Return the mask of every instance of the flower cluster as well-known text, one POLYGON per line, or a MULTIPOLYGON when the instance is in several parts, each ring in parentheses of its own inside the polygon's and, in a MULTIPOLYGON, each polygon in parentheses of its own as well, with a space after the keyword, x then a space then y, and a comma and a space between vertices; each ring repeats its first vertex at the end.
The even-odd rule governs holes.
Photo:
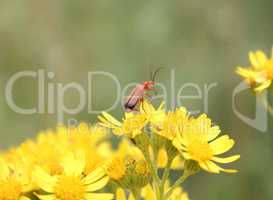
POLYGON ((234 141, 227 135, 219 136, 221 132, 219 126, 215 126, 205 114, 195 117, 191 116, 185 108, 178 108, 174 111, 165 112, 163 102, 157 109, 149 101, 143 101, 140 106, 140 111, 125 113, 124 118, 120 121, 109 114, 104 112, 98 117, 100 122, 93 126, 83 123, 76 127, 58 127, 55 131, 50 130, 39 133, 36 139, 26 141, 18 146, 0 154, 0 200, 28 200, 32 199, 49 200, 108 200, 112 199, 123 200, 137 200, 141 199, 150 200, 188 200, 189 198, 186 192, 182 189, 181 184, 189 177, 197 173, 202 169, 211 173, 217 173, 224 172, 233 173, 238 171, 231 169, 226 169, 218 165, 229 163, 239 159, 239 155, 222 158, 218 155, 225 153, 233 147, 234 141), (174 170, 184 172, 175 182, 171 182, 169 174, 174 170), (110 131, 115 135, 121 136, 113 146, 110 131))
POLYGON ((260 50, 259 50, 255 52, 250 52, 249 54, 249 58, 251 65, 251 66, 247 68, 243 67, 237 67, 237 73, 244 78, 247 83, 252 87, 254 91, 258 93, 263 91, 268 88, 272 85, 273 77, 273 46, 272 48, 272 53, 271 58, 268 58, 265 54, 265 53, 260 50))
MULTIPOLYGON (((178 198, 173 196, 177 191, 186 178, 197 173, 202 169, 210 173, 217 173, 224 172, 236 174, 237 170, 224 168, 219 164, 225 164, 233 162, 239 159, 240 155, 236 155, 225 157, 218 157, 230 150, 234 145, 234 141, 227 134, 220 136, 221 131, 219 126, 214 125, 205 113, 195 117, 191 116, 184 107, 178 108, 174 111, 165 112, 163 102, 157 109, 149 102, 145 100, 141 103, 139 112, 131 113, 125 113, 124 118, 120 121, 104 111, 99 118, 101 126, 112 129, 114 134, 120 136, 127 136, 138 149, 139 153, 135 153, 135 159, 140 155, 140 159, 147 161, 147 167, 150 172, 146 174, 147 179, 152 177, 152 186, 155 199, 184 199, 184 193, 180 194, 178 198), (183 169, 184 173, 173 185, 166 189, 165 185, 168 181, 170 170, 183 169), (160 167, 164 168, 163 176, 159 176, 160 167)), ((118 183, 122 186, 124 183, 123 177, 127 175, 125 169, 127 164, 132 165, 127 156, 122 162, 119 158, 111 162, 116 166, 116 170, 110 169, 110 171, 114 171, 114 175, 120 174, 117 179, 118 183), (123 170, 117 167, 124 165, 123 170)), ((133 187, 127 187, 136 197, 139 191, 135 191, 137 184, 133 181, 133 187)), ((118 195, 122 199, 124 199, 122 190, 119 190, 118 195)), ((127 149, 125 152, 129 152, 127 149)))
POLYGON ((104 128, 97 126, 90 127, 86 124, 82 123, 78 127, 70 128, 60 127, 55 131, 48 130, 48 131, 39 133, 35 140, 28 140, 22 143, 19 147, 13 148, 8 151, 1 154, 0 161, 0 200, 27 200, 31 199, 52 200, 70 200, 99 199, 108 200, 113 199, 113 194, 108 192, 104 192, 104 188, 110 180, 103 167, 104 160, 109 158, 112 152, 109 140, 109 136, 104 128))

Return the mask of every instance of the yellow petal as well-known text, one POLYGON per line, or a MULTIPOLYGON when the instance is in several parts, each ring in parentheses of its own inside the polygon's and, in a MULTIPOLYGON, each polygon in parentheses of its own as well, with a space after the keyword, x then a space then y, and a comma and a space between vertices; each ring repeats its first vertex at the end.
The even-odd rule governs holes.
POLYGON ((238 171, 234 169, 226 169, 222 168, 214 163, 215 162, 210 161, 206 161, 204 164, 205 168, 203 168, 200 164, 199 162, 200 167, 201 167, 207 171, 211 173, 217 173, 217 174, 221 172, 222 170, 222 172, 231 173, 237 173, 238 171))
POLYGON ((48 173, 44 171, 41 167, 37 166, 34 171, 33 176, 34 181, 40 188, 49 193, 53 193, 54 192, 54 188, 57 182, 57 178, 49 175, 48 173))
POLYGON ((173 160, 171 165, 171 169, 176 170, 182 169, 183 167, 183 160, 181 156, 179 155, 180 156, 176 156, 173 160))
POLYGON ((126 200, 126 195, 123 189, 122 188, 118 188, 116 191, 116 200, 126 200))
POLYGON ((54 194, 46 195, 40 195, 36 194, 37 197, 41 200, 56 200, 57 198, 54 194))
POLYGON ((156 200, 155 192, 153 190, 151 185, 149 183, 145 188, 144 186, 143 193, 143 197, 146 197, 143 199, 148 200, 156 200))
POLYGON ((239 170, 231 169, 225 169, 221 167, 210 161, 209 160, 210 166, 215 166, 213 167, 220 169, 218 170, 224 172, 229 173, 237 173, 238 171, 239 170))
POLYGON ((105 118, 106 119, 114 125, 117 126, 121 126, 122 124, 117 120, 109 114, 105 112, 102 112, 102 114, 105 118))
POLYGON ((86 200, 112 200, 114 197, 114 195, 109 193, 85 193, 84 197, 85 197, 86 200))
POLYGON ((9 174, 9 169, 7 164, 4 160, 0 158, 0 180, 3 180, 8 178, 9 174))
POLYGON ((75 154, 71 153, 66 154, 62 161, 61 164, 64 169, 64 173, 67 175, 72 175, 76 176, 81 175, 84 170, 85 166, 85 154, 83 152, 79 152, 75 154))
POLYGON ((199 162, 200 167, 206 171, 212 173, 220 173, 219 167, 217 165, 210 161, 205 161, 203 162, 199 162))
POLYGON ((108 183, 109 179, 109 177, 105 177, 103 178, 98 181, 97 182, 86 185, 86 191, 91 192, 93 192, 101 189, 108 183))
POLYGON ((260 65, 264 65, 268 59, 266 55, 265 56, 264 52, 260 51, 257 51, 256 54, 256 58, 258 62, 260 65))
MULTIPOLYGON (((130 193, 128 200, 135 200, 134 196, 131 194, 130 193)), ((149 200, 150 200, 150 199, 149 198, 149 200)))
POLYGON ((163 168, 165 167, 167 163, 168 157, 166 150, 163 148, 161 148, 158 153, 157 159, 157 163, 159 168, 163 168))
POLYGON ((224 153, 232 148, 234 144, 234 140, 230 139, 228 135, 224 135, 220 137, 210 143, 209 144, 209 145, 212 150, 214 155, 218 155, 224 153))
POLYGON ((236 73, 245 78, 249 78, 252 73, 252 70, 246 69, 248 68, 237 67, 236 73))
POLYGON ((261 92, 270 86, 272 82, 270 81, 272 80, 268 80, 264 82, 254 89, 255 92, 261 92))
POLYGON ((98 118, 101 122, 98 123, 99 125, 107 128, 116 128, 116 126, 112 124, 103 117, 102 116, 98 116, 98 118))
POLYGON ((152 104, 151 104, 146 100, 144 100, 141 105, 140 108, 140 112, 144 114, 148 115, 152 114, 155 110, 155 109, 152 104))
POLYGON ((189 160, 193 159, 192 158, 191 154, 190 154, 186 152, 182 152, 182 154, 184 158, 184 159, 189 160))
POLYGON ((233 162, 239 159, 240 157, 240 155, 236 155, 228 157, 225 158, 213 157, 212 160, 219 163, 223 163, 224 164, 233 162))
POLYGON ((228 173, 237 173, 238 171, 239 170, 233 169, 227 169, 221 168, 221 171, 228 173))
POLYGON ((18 199, 21 200, 31 200, 31 199, 25 196, 22 196, 18 199))
POLYGON ((113 134, 117 135, 118 136, 122 136, 124 133, 122 129, 120 128, 116 128, 113 130, 113 134))
POLYGON ((208 132, 208 141, 210 141, 214 139, 219 135, 221 131, 219 127, 220 126, 214 126, 210 128, 208 132))
POLYGON ((256 68, 260 67, 259 66, 259 63, 256 57, 256 56, 257 55, 252 52, 250 52, 249 55, 249 59, 252 65, 256 68))
POLYGON ((103 168, 101 167, 96 168, 93 172, 92 172, 86 176, 83 180, 85 183, 86 184, 90 184, 95 182, 100 179, 104 176, 105 176, 105 172, 103 168))

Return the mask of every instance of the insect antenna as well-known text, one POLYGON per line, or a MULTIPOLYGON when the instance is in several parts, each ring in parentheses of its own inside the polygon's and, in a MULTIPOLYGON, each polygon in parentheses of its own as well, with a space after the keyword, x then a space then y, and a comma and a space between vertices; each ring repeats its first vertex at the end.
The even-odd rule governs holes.
POLYGON ((159 68, 155 70, 152 74, 152 77, 151 79, 154 83, 155 81, 155 79, 157 75, 164 67, 159 67, 159 68))
POLYGON ((151 65, 149 65, 149 77, 150 75, 149 80, 151 80, 153 79, 153 73, 151 65))

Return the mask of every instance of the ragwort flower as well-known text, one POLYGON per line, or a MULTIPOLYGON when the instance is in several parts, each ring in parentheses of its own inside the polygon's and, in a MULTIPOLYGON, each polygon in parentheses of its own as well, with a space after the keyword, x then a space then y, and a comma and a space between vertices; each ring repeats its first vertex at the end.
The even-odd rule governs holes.
POLYGON ((243 77, 248 84, 253 88, 255 92, 261 92, 270 87, 272 83, 273 79, 273 47, 272 48, 272 57, 268 58, 263 52, 259 50, 255 52, 250 52, 249 55, 249 59, 251 63, 251 66, 247 68, 243 67, 238 67, 236 71, 239 75, 243 77))
POLYGON ((85 159, 81 153, 75 155, 71 153, 65 156, 61 164, 62 164, 64 170, 62 174, 60 175, 51 176, 51 175, 41 168, 37 166, 34 173, 35 180, 37 184, 46 194, 37 194, 38 198, 42 200, 109 200, 113 199, 113 195, 109 193, 95 193, 104 187, 108 183, 109 177, 105 176, 105 172, 103 168, 99 167, 89 174, 85 176, 83 174, 85 166, 85 159))
POLYGON ((30 200, 26 195, 30 190, 31 189, 29 179, 24 172, 24 169, 15 167, 16 168, 11 168, 4 160, 0 158, 0 200, 30 200))
POLYGON ((182 131, 178 134, 177 134, 175 139, 173 140, 173 144, 179 151, 186 160, 193 160, 197 162, 201 168, 209 172, 214 173, 220 173, 221 171, 231 173, 237 172, 237 170, 229 169, 225 169, 215 164, 215 162, 223 164, 230 163, 240 158, 240 156, 236 155, 224 158, 217 157, 231 149, 234 145, 234 140, 230 139, 228 135, 224 135, 218 138, 216 137, 220 134, 220 130, 218 126, 212 126, 211 121, 204 113, 197 118, 191 118, 189 125, 184 127, 182 131))
POLYGON ((119 136, 123 135, 127 135, 129 138, 133 138, 138 135, 142 133, 144 127, 147 123, 147 119, 145 115, 140 113, 135 113, 129 112, 131 113, 125 113, 124 119, 120 122, 109 114, 105 112, 104 112, 101 114, 103 115, 98 117, 101 122, 99 124, 102 126, 112 129, 114 134, 119 136))

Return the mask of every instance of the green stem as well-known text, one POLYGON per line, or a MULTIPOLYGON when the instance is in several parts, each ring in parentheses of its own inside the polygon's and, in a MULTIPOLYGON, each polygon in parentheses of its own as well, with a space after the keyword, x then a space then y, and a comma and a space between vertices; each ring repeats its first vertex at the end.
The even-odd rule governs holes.
POLYGON ((175 189, 181 185, 190 175, 191 177, 191 174, 186 172, 184 172, 184 173, 174 184, 168 191, 164 196, 164 199, 168 199, 174 190, 175 189))
POLYGON ((161 182, 160 183, 160 195, 163 196, 164 194, 164 187, 167 180, 169 176, 170 169, 172 161, 172 159, 168 159, 168 161, 163 173, 161 182))
POLYGON ((145 135, 142 137, 135 138, 137 141, 137 145, 141 151, 142 151, 146 161, 147 161, 148 165, 152 175, 153 181, 153 188, 155 192, 157 200, 162 200, 163 195, 160 194, 160 179, 158 175, 158 171, 155 159, 153 158, 151 158, 151 156, 149 152, 149 145, 151 145, 154 154, 155 149, 150 137, 144 137, 145 135))
POLYGON ((142 152, 144 153, 144 156, 148 164, 152 174, 153 178, 153 186, 156 193, 156 196, 158 200, 160 200, 161 199, 160 194, 160 179, 158 175, 157 169, 148 152, 149 151, 142 152))
POLYGON ((163 187, 166 182, 169 176, 170 169, 171 165, 171 162, 168 162, 164 170, 161 183, 163 187))

